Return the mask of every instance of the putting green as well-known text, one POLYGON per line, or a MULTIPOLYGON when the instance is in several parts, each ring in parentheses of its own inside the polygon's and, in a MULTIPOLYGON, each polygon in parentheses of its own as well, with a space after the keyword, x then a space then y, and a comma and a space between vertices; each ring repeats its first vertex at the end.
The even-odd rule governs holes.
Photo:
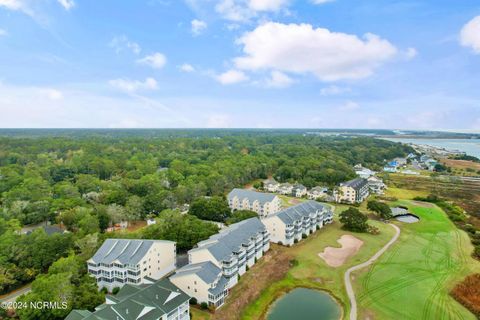
POLYGON ((446 319, 476 319, 473 315, 450 296, 449 292, 456 282, 461 281, 465 276, 474 272, 480 272, 480 263, 471 257, 472 247, 468 237, 464 232, 457 229, 448 219, 441 209, 435 206, 426 206, 408 201, 401 201, 394 204, 406 206, 421 219, 417 224, 396 223, 401 227, 402 231, 400 238, 377 262, 370 267, 355 273, 354 287, 359 308, 359 319, 410 319, 414 320, 433 319, 437 320, 446 319))

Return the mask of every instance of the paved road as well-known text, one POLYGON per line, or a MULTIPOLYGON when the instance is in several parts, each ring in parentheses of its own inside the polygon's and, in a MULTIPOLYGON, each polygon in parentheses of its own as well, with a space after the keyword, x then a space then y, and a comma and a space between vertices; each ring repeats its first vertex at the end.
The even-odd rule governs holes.
POLYGON ((3 296, 0 296, 0 302, 15 302, 18 297, 31 291, 31 284, 30 284, 18 289, 11 293, 3 296))
POLYGON ((396 242, 400 235, 400 228, 393 224, 388 224, 396 230, 396 233, 388 243, 373 256, 365 262, 358 265, 352 267, 347 270, 344 276, 344 280, 347 292, 350 301, 351 307, 349 320, 357 320, 357 305, 354 291, 351 282, 351 272, 361 269, 370 265, 374 262, 395 242, 396 242))

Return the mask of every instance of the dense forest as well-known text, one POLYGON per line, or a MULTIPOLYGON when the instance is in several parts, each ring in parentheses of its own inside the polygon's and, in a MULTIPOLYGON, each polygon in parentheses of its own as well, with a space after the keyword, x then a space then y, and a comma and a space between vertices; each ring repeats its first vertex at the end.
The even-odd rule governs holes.
MULTIPOLYGON (((299 182, 309 187, 320 185, 332 186, 355 176, 353 165, 360 163, 373 169, 379 169, 386 160, 409 153, 411 148, 396 143, 364 137, 350 138, 301 134, 296 132, 240 131, 168 131, 142 135, 135 131, 116 135, 114 131, 103 135, 97 132, 90 134, 84 130, 80 134, 56 135, 35 135, 35 131, 17 136, 12 134, 0 138, 0 295, 36 278, 32 292, 23 299, 32 299, 32 295, 41 300, 47 285, 69 287, 72 301, 76 301, 76 307, 92 309, 102 296, 84 297, 93 294, 85 289, 93 285, 85 274, 85 262, 106 237, 115 236, 104 232, 108 227, 121 221, 135 221, 156 215, 158 223, 135 232, 130 236, 176 240, 180 250, 186 250, 218 230, 216 225, 202 220, 202 197, 211 196, 217 203, 232 187, 240 187, 255 180, 272 176, 279 181, 299 182), (40 227, 28 235, 21 232, 22 226, 45 222, 62 225, 70 233, 49 235, 40 227), (194 214, 181 215, 178 209, 192 202, 194 214)), ((227 223, 249 216, 249 212, 230 217, 226 211, 224 218, 227 223)), ((38 314, 19 314, 22 319, 34 319, 38 314)), ((64 314, 49 316, 61 318, 64 314)))

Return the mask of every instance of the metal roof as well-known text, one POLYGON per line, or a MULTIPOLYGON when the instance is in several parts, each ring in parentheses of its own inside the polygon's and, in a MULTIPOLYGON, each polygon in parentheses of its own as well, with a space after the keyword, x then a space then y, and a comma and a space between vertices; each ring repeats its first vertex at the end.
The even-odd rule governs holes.
POLYGON ((268 202, 270 202, 274 200, 276 196, 275 194, 266 193, 258 192, 251 190, 242 189, 234 188, 228 195, 228 200, 230 200, 237 196, 240 201, 241 201, 246 198, 251 202, 258 201, 262 205, 268 202))
POLYGON ((135 265, 146 255, 154 243, 175 243, 171 241, 161 240, 148 240, 126 239, 107 239, 97 251, 93 257, 88 261, 92 261, 95 263, 100 263, 109 264, 115 261, 118 261, 123 264, 130 264, 135 265))

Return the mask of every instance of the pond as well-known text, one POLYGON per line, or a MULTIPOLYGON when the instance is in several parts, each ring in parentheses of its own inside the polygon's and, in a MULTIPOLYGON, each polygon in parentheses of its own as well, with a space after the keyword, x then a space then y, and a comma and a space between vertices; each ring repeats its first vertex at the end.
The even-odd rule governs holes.
POLYGON ((395 216, 396 220, 406 223, 415 223, 419 221, 421 219, 417 216, 412 214, 407 214, 403 215, 395 216))
POLYGON ((328 293, 321 291, 303 288, 297 288, 278 299, 272 306, 267 318, 269 320, 295 320, 299 319, 304 320, 336 320, 340 319, 342 313, 340 307, 337 303, 328 293))

